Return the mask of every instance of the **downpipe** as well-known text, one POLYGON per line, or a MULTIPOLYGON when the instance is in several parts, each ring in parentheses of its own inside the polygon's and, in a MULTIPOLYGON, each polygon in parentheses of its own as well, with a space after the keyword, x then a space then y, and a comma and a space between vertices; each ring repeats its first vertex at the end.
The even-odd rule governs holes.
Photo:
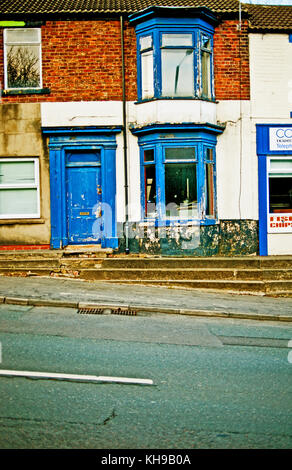
POLYGON ((121 46, 122 72, 122 83, 123 105, 123 138, 124 160, 124 177, 125 199, 125 222, 124 226, 125 242, 125 253, 129 255, 129 227, 128 204, 128 169, 127 146, 127 118, 126 101, 125 78, 125 68, 124 45, 124 19, 122 15, 120 15, 121 46))

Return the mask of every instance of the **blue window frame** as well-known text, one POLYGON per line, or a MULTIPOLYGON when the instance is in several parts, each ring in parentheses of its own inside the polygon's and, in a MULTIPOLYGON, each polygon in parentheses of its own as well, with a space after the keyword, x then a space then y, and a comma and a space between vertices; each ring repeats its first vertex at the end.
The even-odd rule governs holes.
POLYGON ((137 40, 137 67, 138 101, 142 101, 151 99, 196 98, 214 100, 213 69, 213 40, 215 17, 205 9, 182 9, 171 9, 171 11, 166 8, 162 9, 156 7, 131 16, 129 21, 135 24, 137 40))
POLYGON ((183 126, 170 128, 173 132, 169 135, 167 125, 156 126, 131 131, 137 135, 140 148, 141 176, 141 220, 154 220, 164 223, 194 221, 199 221, 204 224, 214 224, 217 216, 216 211, 216 134, 223 131, 213 127, 209 133, 205 131, 199 126, 198 131, 194 129, 190 132, 186 132, 183 126))

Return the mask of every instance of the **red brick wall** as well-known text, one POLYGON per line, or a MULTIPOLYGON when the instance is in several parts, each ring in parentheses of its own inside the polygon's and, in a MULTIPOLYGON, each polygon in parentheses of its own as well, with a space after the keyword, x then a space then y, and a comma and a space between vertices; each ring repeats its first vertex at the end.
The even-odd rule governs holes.
POLYGON ((217 100, 250 100, 249 57, 248 38, 248 26, 246 21, 241 24, 241 31, 238 31, 238 21, 227 20, 221 23, 216 29, 214 37, 214 63, 215 85, 215 95, 217 100))
MULTIPOLYGON (((42 68, 43 88, 49 88, 52 92, 48 95, 7 96, 2 99, 7 102, 68 101, 121 100, 122 96, 122 70, 120 20, 100 21, 49 21, 42 28, 42 68)), ((136 85, 136 46, 135 31, 125 25, 125 33, 124 37, 125 45, 126 85, 127 100, 135 100, 137 96, 136 85)), ((0 48, 0 82, 4 84, 3 67, 3 44, 0 48)), ((1 43, 4 38, 1 33, 1 43)))
MULTIPOLYGON (((43 95, 5 96, 1 98, 3 102, 83 101, 114 100, 122 100, 122 74, 121 51, 120 24, 119 19, 93 21, 48 21, 42 28, 42 67, 43 87, 51 90, 51 94, 43 95)), ((214 39, 215 91, 217 100, 228 99, 249 99, 249 76, 247 24, 243 22, 240 36, 237 29, 238 21, 228 20, 219 25, 216 29, 214 39)), ((126 91, 127 99, 133 101, 137 99, 136 59, 136 41, 134 28, 125 24, 125 47, 126 91)), ((0 33, 0 81, 3 87, 4 80, 3 71, 3 35, 0 33)))

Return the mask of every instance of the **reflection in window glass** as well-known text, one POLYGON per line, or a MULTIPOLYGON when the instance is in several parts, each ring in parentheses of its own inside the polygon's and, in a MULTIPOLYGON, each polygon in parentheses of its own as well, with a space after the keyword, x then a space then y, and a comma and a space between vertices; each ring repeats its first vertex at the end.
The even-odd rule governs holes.
POLYGON ((211 57, 210 53, 203 50, 201 52, 201 65, 202 69, 201 72, 202 84, 201 82, 202 96, 210 99, 211 95, 211 57))
POLYGON ((39 88, 41 83, 40 72, 40 30, 36 29, 13 29, 9 30, 5 30, 5 57, 6 71, 5 69, 6 85, 7 88, 39 88))
POLYGON ((153 97, 154 93, 153 72, 153 51, 151 50, 141 54, 142 79, 142 99, 144 99, 153 97))
POLYGON ((165 165, 165 193, 166 215, 169 218, 185 218, 194 217, 197 210, 197 178, 196 163, 188 164, 177 164, 173 163, 165 165))
POLYGON ((205 174, 206 182, 205 186, 206 190, 206 216, 213 216, 215 215, 214 204, 214 179, 213 168, 213 164, 209 163, 205 165, 205 174))
POLYGON ((211 40, 208 36, 204 36, 203 34, 202 39, 202 47, 205 49, 211 50, 211 40))
POLYGON ((145 177, 145 216, 148 217, 155 217, 156 213, 156 207, 155 209, 156 201, 156 184, 155 169, 155 165, 148 165, 144 167, 145 177))
POLYGON ((194 76, 193 53, 193 49, 162 49, 162 95, 171 97, 176 96, 194 96, 194 76))

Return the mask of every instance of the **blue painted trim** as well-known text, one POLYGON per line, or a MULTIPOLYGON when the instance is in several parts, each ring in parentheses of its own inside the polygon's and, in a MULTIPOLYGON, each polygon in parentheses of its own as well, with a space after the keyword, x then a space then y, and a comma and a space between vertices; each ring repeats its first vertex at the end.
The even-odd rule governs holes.
POLYGON ((266 155, 258 155, 258 180, 259 202, 259 252, 260 256, 267 256, 268 252, 268 244, 267 221, 267 160, 266 155))
POLYGON ((291 155, 292 150, 270 150, 269 141, 269 129, 272 128, 279 127, 292 128, 292 124, 285 124, 281 123, 279 124, 256 124, 257 144, 257 153, 258 155, 262 154, 277 155, 291 155))
POLYGON ((289 42, 292 43, 292 34, 289 34, 289 42))
MULTIPOLYGON (((144 135, 162 132, 169 132, 173 133, 182 132, 197 132, 199 131, 217 135, 222 134, 225 129, 225 126, 221 126, 208 123, 200 124, 185 123, 173 124, 169 123, 161 124, 157 124, 153 124, 147 125, 143 127, 137 128, 134 127, 130 128, 131 132, 139 137, 144 135)), ((189 137, 196 137, 188 134, 189 137)))
POLYGON ((84 134, 85 135, 92 134, 96 135, 98 134, 105 135, 112 134, 116 134, 122 131, 122 126, 116 126, 102 127, 92 126, 88 127, 41 127, 43 134, 51 136, 55 136, 60 135, 65 136, 75 134, 80 135, 84 134))
POLYGON ((256 140, 258 160, 258 182, 259 204, 259 253, 262 257, 268 255, 268 197, 267 174, 267 157, 275 155, 291 155, 291 150, 283 151, 274 151, 270 150, 269 139, 269 129, 277 127, 288 127, 292 128, 292 124, 282 124, 256 124, 256 140))
POLYGON ((138 135, 138 143, 140 147, 140 166, 141 188, 141 219, 147 222, 155 222, 156 226, 161 226, 175 224, 185 224, 196 221, 201 225, 213 225, 217 222, 216 217, 217 212, 216 195, 216 154, 215 150, 217 141, 216 134, 223 132, 223 128, 217 129, 212 128, 212 132, 208 132, 208 126, 186 125, 151 125, 137 131, 137 128, 133 133, 138 135), (214 176, 214 195, 215 217, 206 216, 203 213, 203 218, 197 219, 167 219, 165 213, 165 149, 172 147, 189 147, 191 146, 196 148, 196 158, 185 163, 197 162, 197 189, 198 201, 201 205, 204 200, 205 186, 205 165, 206 161, 205 154, 207 148, 213 148, 214 176), (155 158, 156 192, 157 202, 156 200, 157 219, 149 218, 145 218, 145 193, 144 168, 148 165, 144 163, 144 151, 148 149, 154 149, 155 158), (171 131, 171 136, 166 135, 171 131))
MULTIPOLYGON (((150 7, 143 11, 129 16, 130 23, 135 24, 137 55, 137 78, 138 102, 142 101, 142 72, 140 42, 140 38, 148 35, 152 35, 153 45, 153 82, 154 94, 153 98, 159 99, 168 97, 162 96, 162 85, 161 54, 162 56, 161 37, 163 33, 187 33, 192 34, 193 41, 192 48, 194 51, 194 60, 193 64, 194 74, 193 93, 192 97, 200 98, 201 90, 201 79, 198 80, 198 71, 202 69, 199 66, 201 58, 200 40, 202 33, 208 35, 211 39, 211 68, 210 72, 211 88, 211 95, 210 99, 215 100, 213 80, 213 44, 214 26, 219 23, 214 14, 209 10, 205 8, 184 8, 150 7)), ((169 96, 172 100, 177 98, 169 96)), ((180 47, 186 49, 190 47, 180 47)))
POLYGON ((51 248, 62 248, 68 244, 66 220, 66 186, 65 182, 66 168, 66 154, 70 151, 101 150, 101 156, 102 203, 105 211, 108 211, 104 218, 104 228, 101 243, 103 247, 117 248, 118 244, 116 220, 116 207, 115 203, 116 193, 116 134, 122 130, 121 126, 103 128, 99 127, 81 128, 43 128, 43 133, 49 137, 50 166, 51 228, 51 248))
POLYGON ((194 18, 199 18, 215 26, 219 23, 218 19, 214 13, 210 9, 202 7, 186 7, 182 8, 152 6, 136 13, 130 14, 128 18, 130 23, 137 25, 143 22, 152 20, 158 17, 163 18, 175 18, 175 22, 176 21, 181 18, 187 19, 194 18))

